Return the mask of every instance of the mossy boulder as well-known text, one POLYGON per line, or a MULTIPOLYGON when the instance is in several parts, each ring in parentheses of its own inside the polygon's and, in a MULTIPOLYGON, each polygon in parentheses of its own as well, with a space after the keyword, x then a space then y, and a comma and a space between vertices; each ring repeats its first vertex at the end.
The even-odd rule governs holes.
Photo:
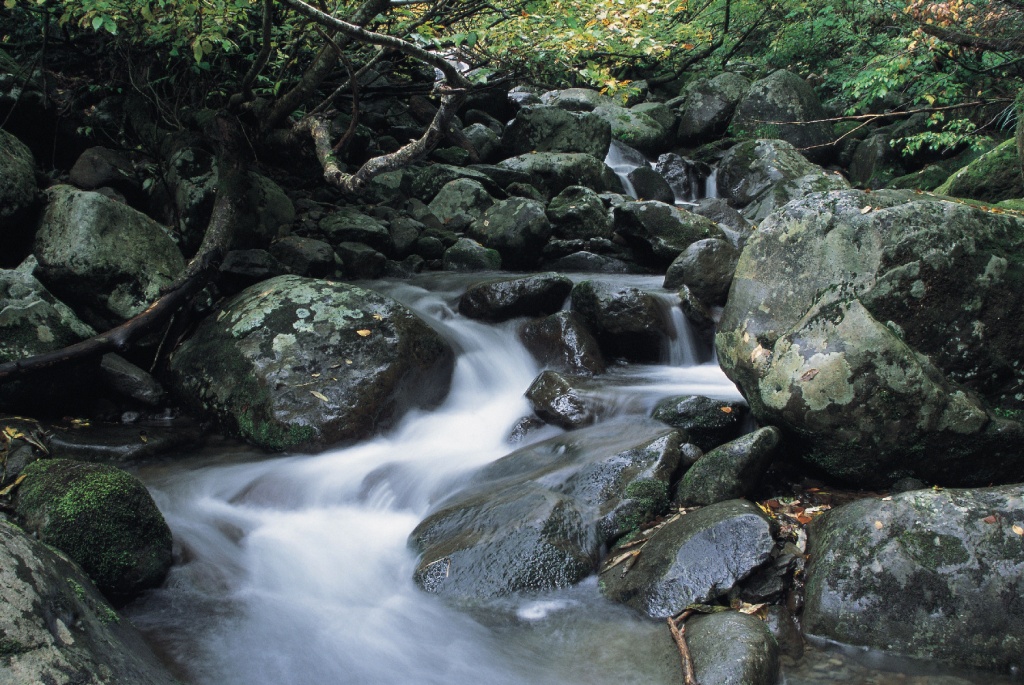
POLYGON ((423 589, 457 601, 482 601, 515 593, 543 591, 573 585, 595 571, 603 548, 666 510, 669 479, 679 460, 679 435, 672 429, 647 419, 607 422, 524 447, 488 465, 471 478, 467 486, 440 503, 412 532, 409 542, 421 555, 414 578, 423 589))
POLYGON ((454 356, 449 344, 410 310, 384 295, 350 285, 286 275, 249 287, 202 322, 193 336, 175 351, 170 360, 170 385, 192 409, 215 417, 230 430, 266 449, 310 449, 367 437, 396 420, 409 406, 435 404, 447 394, 454 356))
POLYGON ((445 250, 442 257, 443 268, 448 271, 468 272, 497 270, 501 267, 502 261, 501 255, 497 250, 483 246, 478 242, 468 238, 461 238, 445 250))
POLYGON ((677 487, 675 501, 685 506, 704 506, 731 499, 745 497, 754 491, 769 466, 781 439, 780 431, 774 427, 767 426, 708 451, 686 472, 677 487))
POLYGON ((734 611, 726 611, 693 617, 686 622, 686 639, 693 663, 695 675, 701 685, 777 685, 780 675, 780 651, 778 643, 765 622, 759 618, 734 611))
POLYGON ((462 178, 450 182, 443 187, 429 204, 429 209, 447 229, 455 231, 465 230, 489 208, 494 204, 494 199, 478 181, 462 178))
POLYGON ((143 591, 161 585, 173 561, 171 532, 144 485, 126 472, 111 466, 60 459, 42 459, 28 465, 21 473, 26 478, 17 491, 14 503, 15 511, 26 528, 43 542, 61 550, 82 567, 103 594, 115 604, 125 603, 143 591))
POLYGON ((946 485, 977 485, 1024 480, 1024 460, 1017 445, 1024 434, 1021 424, 999 415, 1020 410, 1024 400, 1018 389, 1024 378, 1018 352, 1024 324, 1017 314, 1024 305, 1024 220, 906 191, 842 191, 815 195, 793 202, 761 224, 742 252, 715 342, 723 370, 740 387, 759 423, 779 426, 788 436, 788 450, 831 477, 866 485, 887 485, 907 475, 946 485))
POLYGON ((504 160, 497 166, 511 171, 525 173, 530 177, 532 185, 549 197, 553 197, 570 186, 583 186, 596 190, 603 190, 605 186, 604 177, 606 168, 602 160, 585 153, 569 153, 539 152, 524 154, 504 160))
POLYGON ((915 490, 880 500, 867 498, 830 511, 813 523, 809 532, 810 563, 806 572, 806 601, 802 621, 805 634, 849 644, 873 648, 899 654, 1006 673, 1020 670, 1024 653, 1024 546, 1020 532, 1024 522, 1024 487, 1017 485, 971 490, 915 490))
POLYGON ((607 154, 611 136, 611 126, 599 115, 587 112, 573 112, 554 106, 534 106, 521 108, 502 134, 502 145, 510 156, 533 152, 587 153, 601 160, 607 154))
POLYGON ((709 238, 693 242, 669 265, 664 282, 665 289, 678 289, 684 285, 697 297, 708 305, 717 306, 724 305, 740 253, 728 240, 709 238))
POLYGON ((652 201, 631 202, 627 201, 614 208, 615 228, 631 246, 641 262, 665 268, 694 242, 708 238, 723 238, 724 234, 715 222, 693 213, 662 202, 652 201))
POLYGON ((941 185, 935 189, 935 193, 994 203, 1011 199, 1024 198, 1024 176, 1021 169, 1021 161, 1015 140, 1011 138, 954 173, 941 185))
POLYGON ((605 120, 611 126, 611 137, 622 142, 631 147, 647 153, 657 155, 672 145, 674 132, 661 124, 658 120, 641 110, 630 109, 616 105, 600 105, 593 110, 593 114, 605 120))
POLYGON ((118 615, 77 565, 59 550, 49 547, 9 522, 0 520, 0 681, 7 685, 46 683, 50 685, 174 685, 178 682, 167 672, 131 623, 118 615))
POLYGON ((725 134, 736 107, 751 86, 751 82, 746 78, 737 74, 726 72, 709 79, 703 80, 689 89, 679 106, 679 122, 676 134, 677 143, 684 145, 699 145, 725 134))
POLYGON ((88 324, 106 330, 140 313, 161 294, 162 289, 172 284, 185 267, 182 254, 165 228, 140 212, 97 193, 78 190, 70 186, 58 185, 47 190, 48 202, 36 235, 34 251, 39 263, 35 274, 52 292, 70 305, 88 324))
POLYGON ((543 202, 532 199, 513 197, 490 206, 469 228, 467 236, 496 251, 501 255, 502 264, 505 268, 526 270, 534 266, 540 261, 542 248, 550 237, 552 230, 550 222, 546 216, 543 202))
POLYGON ((553 235, 558 238, 569 240, 579 239, 584 240, 595 238, 611 238, 613 229, 611 217, 599 195, 592 189, 580 186, 569 186, 552 199, 545 210, 553 228, 553 235))

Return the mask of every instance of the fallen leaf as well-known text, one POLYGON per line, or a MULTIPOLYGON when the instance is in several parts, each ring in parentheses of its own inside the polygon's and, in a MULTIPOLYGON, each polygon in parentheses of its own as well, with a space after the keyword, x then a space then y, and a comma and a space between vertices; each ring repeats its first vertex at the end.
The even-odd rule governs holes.
POLYGON ((16 439, 23 438, 24 434, 20 431, 15 428, 9 426, 4 428, 4 432, 6 436, 10 439, 16 439))
POLYGON ((370 335, 371 335, 371 331, 367 329, 361 329, 356 331, 357 334, 362 337, 366 337, 370 335))
POLYGON ((376 320, 381 321, 383 320, 383 316, 379 314, 374 314, 373 317, 376 320))
POLYGON ((860 212, 861 214, 865 214, 871 211, 872 207, 870 205, 863 208, 862 208, 860 212))
POLYGON ((728 406, 724 406, 719 409, 724 413, 728 414, 732 413, 733 409, 728 406))
POLYGON ((141 432, 139 435, 141 442, 146 443, 148 443, 148 436, 145 432, 141 432))
POLYGON ((879 530, 883 529, 883 525, 881 521, 877 520, 876 520, 874 524, 875 528, 879 530))
POLYGON ((346 365, 352 365, 353 363, 354 362, 350 359, 346 359, 345 362, 346 365))
POLYGON ((796 516, 796 519, 800 524, 805 525, 812 521, 811 517, 804 514, 800 514, 796 516))
POLYGON ((1016 524, 1012 526, 1012 531, 1019 536, 1024 536, 1024 528, 1019 525, 1016 524))
POLYGON ((755 614, 766 605, 763 603, 753 604, 749 604, 743 603, 738 609, 739 612, 747 615, 751 615, 755 614))
POLYGON ((801 376, 801 381, 807 382, 811 380, 817 376, 820 370, 816 369, 810 369, 801 376))
POLYGON ((997 523, 998 519, 995 515, 990 515, 982 519, 985 523, 989 524, 993 524, 997 523))
POLYGON ((310 391, 311 394, 318 399, 324 402, 329 402, 329 398, 325 395, 317 391, 310 391))
POLYGON ((318 378, 322 375, 319 373, 314 373, 310 375, 313 378, 318 378))
POLYGON ((16 478, 14 482, 9 485, 0 492, 0 496, 6 496, 10 494, 21 482, 25 480, 26 476, 25 474, 21 474, 16 478))

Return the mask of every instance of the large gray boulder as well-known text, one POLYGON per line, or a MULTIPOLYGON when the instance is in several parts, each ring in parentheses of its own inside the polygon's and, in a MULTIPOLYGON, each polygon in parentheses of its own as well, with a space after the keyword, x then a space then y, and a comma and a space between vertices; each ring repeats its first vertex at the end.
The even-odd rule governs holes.
POLYGON ((693 213, 662 202, 652 201, 629 202, 621 203, 614 211, 615 229, 624 237, 642 260, 665 268, 695 241, 710 238, 724 238, 724 234, 715 222, 693 213))
POLYGON ((754 222, 759 222, 790 201, 812 193, 849 188, 849 184, 840 175, 829 173, 820 167, 807 161, 790 143, 782 140, 754 140, 745 142, 730 148, 719 164, 718 187, 720 194, 736 204, 746 218, 754 222))
POLYGON ((915 490, 880 500, 864 499, 831 511, 812 523, 809 535, 810 564, 806 573, 806 602, 802 620, 805 633, 844 643, 1006 673, 1024 667, 1024 607, 1020 600, 1024 593, 1024 487, 1016 485, 972 490, 915 490))
MULTIPOLYGON (((603 594, 613 600, 623 603, 652 618, 664 618, 677 615, 692 603, 709 603, 724 594, 768 560, 774 544, 770 522, 756 506, 744 500, 731 500, 716 504, 673 518, 648 539, 640 549, 632 566, 625 572, 621 565, 606 567, 600 577, 600 587, 603 594)), ((610 556, 614 559, 617 552, 613 550, 610 556)))
POLYGON ((790 437, 789 450, 832 477, 860 484, 886 485, 908 474, 944 485, 977 485, 1024 480, 1024 460, 1018 447, 1024 428, 990 410, 983 397, 1006 415, 1018 415, 1022 404, 1017 389, 1024 380, 1018 353, 1024 322, 1017 314, 1024 305, 1022 248, 1024 220, 905 191, 845 191, 813 195, 793 203, 761 224, 743 250, 715 341, 723 371, 739 386, 759 423, 779 426, 790 437))
POLYGON ((689 90, 679 107, 679 122, 676 134, 678 143, 682 145, 699 145, 725 133, 737 105, 750 88, 751 82, 741 75, 725 72, 707 80, 703 80, 689 90))
POLYGON ((712 238, 692 242, 669 266, 663 284, 666 289, 677 289, 685 285, 697 297, 707 305, 724 306, 740 252, 727 240, 712 238))
POLYGON ((555 106, 534 106, 521 108, 502 134, 502 144, 511 156, 534 152, 587 153, 601 160, 607 155, 611 137, 611 126, 601 117, 593 113, 583 112, 571 112, 555 106))
POLYGON ((446 184, 428 205, 429 209, 446 228, 455 231, 462 231, 467 228, 494 204, 494 200, 481 183, 475 180, 460 178, 446 184))
POLYGON ((549 197, 556 195, 570 186, 583 186, 597 190, 604 190, 604 176, 606 167, 601 159, 585 153, 567 153, 539 152, 528 153, 507 159, 499 163, 499 167, 515 172, 525 173, 530 177, 532 185, 549 197))
POLYGON ((429 405, 442 399, 448 390, 454 354, 446 341, 407 308, 380 294, 349 285, 286 275, 249 287, 202 322, 194 335, 175 351, 170 360, 170 384, 191 408, 211 415, 249 441, 269 449, 306 449, 367 437, 399 416, 411 403, 429 405))
POLYGON ((543 203, 532 199, 513 197, 497 203, 488 209, 469 227, 467 236, 496 251, 501 255, 502 266, 509 269, 528 269, 536 265, 541 255, 541 250, 551 235, 552 227, 546 215, 543 203))
POLYGON ((611 137, 645 153, 656 155, 666 150, 672 144, 673 132, 665 127, 649 114, 617 105, 600 105, 593 110, 593 114, 600 117, 609 123, 611 128, 611 137))
POLYGON ((553 226, 553 235, 558 238, 570 240, 585 240, 595 238, 612 238, 613 226, 611 217, 599 195, 592 189, 581 186, 569 186, 563 190, 549 202, 546 210, 547 215, 553 226))
POLYGON ((21 473, 25 480, 16 492, 14 508, 25 528, 43 542, 61 550, 82 567, 103 594, 114 603, 123 604, 145 590, 159 586, 170 569, 172 558, 171 532, 145 486, 133 476, 113 466, 86 463, 63 459, 41 459, 28 465, 21 473))
POLYGON ((549 316, 531 321, 523 325, 519 332, 519 336, 526 348, 543 364, 557 370, 579 375, 593 375, 603 373, 605 369, 604 359, 596 340, 576 313, 568 311, 559 311, 549 316))
POLYGON ((468 486, 442 502, 410 535, 410 543, 421 555, 414 578, 423 589, 456 600, 484 600, 520 592, 537 592, 571 585, 594 573, 602 548, 655 516, 666 508, 668 483, 679 457, 679 435, 672 429, 648 420, 613 421, 570 433, 519 450, 487 466, 472 478, 468 486))
POLYGON ((12 524, 0 519, 0 685, 22 685, 30 683, 47 683, 51 685, 174 685, 178 682, 166 672, 136 629, 110 606, 78 566, 58 551, 33 538, 12 524))
POLYGON ((184 268, 184 258, 166 229, 142 213, 97 193, 81 191, 66 185, 59 185, 47 190, 48 201, 37 232, 34 252, 39 264, 34 274, 55 294, 74 308, 87 323, 102 329, 110 328, 140 313, 175 280, 184 268))
POLYGON ((809 159, 818 162, 827 160, 831 153, 830 145, 834 137, 830 125, 824 121, 828 117, 812 87, 797 75, 785 70, 779 69, 765 78, 754 82, 736 108, 730 127, 734 135, 753 138, 775 138, 784 140, 790 143, 809 159))

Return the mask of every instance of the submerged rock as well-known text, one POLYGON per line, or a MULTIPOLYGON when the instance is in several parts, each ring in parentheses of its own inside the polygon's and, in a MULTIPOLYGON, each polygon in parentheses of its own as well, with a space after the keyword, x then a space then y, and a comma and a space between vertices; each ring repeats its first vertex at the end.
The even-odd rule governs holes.
POLYGON ((447 394, 454 354, 446 341, 407 308, 380 294, 348 285, 284 275, 243 291, 200 325, 195 334, 173 353, 170 363, 171 384, 180 397, 194 409, 210 414, 254 444, 270 449, 306 449, 367 437, 400 416, 409 405, 431 405, 447 394))
POLYGON ((602 594, 653 618, 663 618, 677 615, 692 603, 709 603, 724 594, 768 560, 774 544, 770 522, 756 506, 744 500, 732 500, 718 503, 675 518, 653 533, 639 551, 635 562, 626 574, 619 565, 606 568, 599 577, 602 594))
POLYGON ((741 389, 758 421, 782 428, 793 453, 832 477, 866 485, 885 485, 909 475, 947 486, 1024 480, 1024 462, 1019 449, 1024 427, 989 410, 979 394, 1011 414, 1022 405, 1014 390, 1024 379, 1017 352, 1024 322, 1016 313, 1024 306, 1021 253, 1024 225, 1019 219, 904 191, 846 191, 814 195, 794 203, 762 224, 743 251, 715 341, 722 369, 741 389))
POLYGON ((596 408, 591 400, 587 398, 586 393, 574 385, 574 380, 554 371, 549 370, 541 373, 526 391, 526 395, 535 413, 545 422, 569 429, 579 428, 593 423, 596 418, 596 408))
POLYGON ((1023 667, 1024 636, 1024 546, 1020 532, 1024 523, 1024 487, 1018 485, 974 490, 921 490, 903 493, 884 500, 866 499, 832 510, 813 523, 809 535, 810 563, 808 567, 803 625, 807 634, 904 655, 941 660, 950 664, 1006 672, 1023 667))
POLYGON ((10 523, 0 520, 0 681, 6 685, 45 683, 52 685, 176 685, 177 681, 166 672, 136 629, 117 614, 78 567, 61 553, 34 539, 10 523))
POLYGON ((559 436, 521 449, 488 465, 474 476, 467 486, 444 501, 412 532, 409 543, 421 553, 414 580, 427 591, 462 601, 484 600, 520 592, 535 592, 573 585, 594 572, 602 548, 665 510, 669 480, 679 460, 679 435, 674 430, 648 420, 610 422, 559 436))
POLYGON ((123 604, 143 591, 160 585, 172 565, 171 532, 144 485, 130 474, 114 467, 59 459, 42 459, 34 462, 23 469, 24 481, 15 493, 15 510, 26 528, 43 542, 61 550, 82 566, 101 592, 113 602, 123 604))

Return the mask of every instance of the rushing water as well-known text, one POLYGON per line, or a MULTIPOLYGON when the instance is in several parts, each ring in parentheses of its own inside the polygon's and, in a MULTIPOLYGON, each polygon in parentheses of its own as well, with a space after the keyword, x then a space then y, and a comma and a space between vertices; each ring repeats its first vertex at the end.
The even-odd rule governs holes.
MULTIPOLYGON (((458 353, 450 395, 438 409, 411 414, 384 436, 318 455, 265 457, 244 451, 220 456, 201 455, 142 473, 174 533, 178 561, 164 587, 133 607, 132 616, 189 683, 216 685, 310 685, 324 683, 670 683, 679 677, 667 631, 601 599, 593 580, 573 589, 540 597, 525 597, 475 611, 459 611, 420 591, 411 580, 415 559, 406 538, 434 502, 449 492, 467 473, 513 450, 506 439, 514 423, 531 412, 523 394, 540 369, 516 338, 516 322, 489 326, 455 314, 454 303, 466 280, 436 278, 429 289, 410 284, 378 285, 417 311, 451 341, 458 353)), ((611 413, 646 413, 662 397, 690 392, 738 400, 739 394, 678 317, 676 334, 665 354, 680 365, 615 367, 599 391, 611 413)), ((627 282, 657 290, 661 278, 626 277, 627 282)), ((537 441, 561 431, 548 427, 528 438, 537 441)))

